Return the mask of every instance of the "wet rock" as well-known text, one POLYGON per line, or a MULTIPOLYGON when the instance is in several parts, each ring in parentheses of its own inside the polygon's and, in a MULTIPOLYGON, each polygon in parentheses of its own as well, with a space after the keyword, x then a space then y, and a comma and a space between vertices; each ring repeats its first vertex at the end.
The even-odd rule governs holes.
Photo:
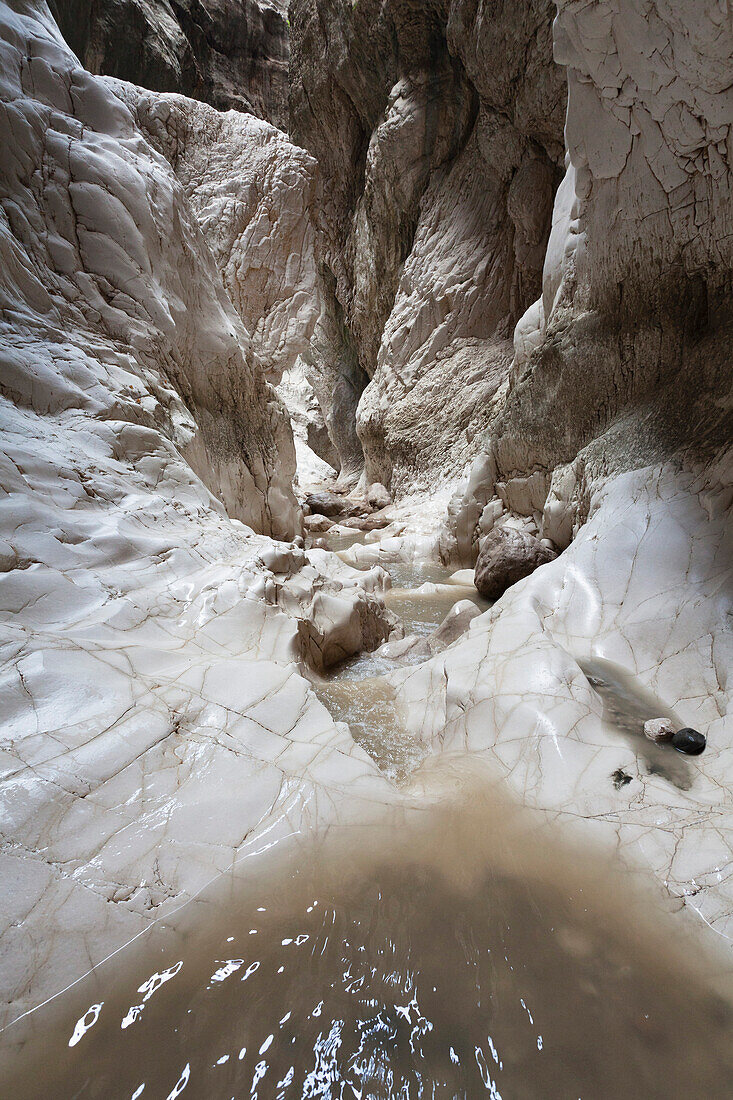
POLYGON ((698 755, 702 753, 706 746, 706 737, 700 732, 688 727, 676 731, 671 739, 672 746, 679 752, 689 755, 698 755))
POLYGON ((378 509, 386 508, 392 504, 392 498, 389 492, 383 484, 376 482, 369 486, 367 493, 367 501, 373 508, 378 509))
POLYGON ((375 530, 381 530, 387 527, 391 522, 388 517, 376 515, 361 517, 357 516, 343 520, 341 525, 349 529, 367 532, 375 530))
POLYGON ((645 737, 656 743, 663 743, 672 740, 675 732, 674 726, 670 720, 665 718, 656 718, 648 720, 644 724, 644 731, 645 737))
POLYGON ((467 568, 458 570, 452 574, 451 574, 446 583, 451 584, 470 587, 474 584, 474 569, 467 568))
POLYGON ((329 530, 333 526, 334 521, 323 515, 319 514, 311 514, 304 517, 304 526, 309 533, 322 533, 329 530))
POLYGON ((312 514, 324 516, 331 518, 361 516, 366 515, 371 510, 365 501, 359 501, 332 493, 323 492, 321 493, 311 493, 306 496, 306 503, 312 514))
POLYGON ((539 566, 553 560, 557 555, 551 550, 541 544, 540 540, 526 532, 505 527, 494 528, 485 539, 477 560, 473 582, 481 595, 488 599, 496 600, 512 585, 530 574, 539 566))
POLYGON ((363 651, 371 652, 382 644, 400 624, 395 615, 388 611, 379 597, 355 588, 340 595, 324 590, 315 593, 308 609, 308 617, 298 620, 298 630, 300 655, 314 670, 323 671, 363 651))
POLYGON ((470 600, 461 600, 455 604, 444 620, 428 638, 430 649, 433 654, 441 652, 464 634, 468 629, 472 621, 481 614, 481 610, 470 600))
POLYGON ((421 652, 421 656, 430 656, 430 651, 426 646, 426 639, 415 633, 411 633, 401 638, 391 636, 376 652, 379 656, 397 662, 407 655, 413 656, 415 649, 422 646, 425 652, 421 652))

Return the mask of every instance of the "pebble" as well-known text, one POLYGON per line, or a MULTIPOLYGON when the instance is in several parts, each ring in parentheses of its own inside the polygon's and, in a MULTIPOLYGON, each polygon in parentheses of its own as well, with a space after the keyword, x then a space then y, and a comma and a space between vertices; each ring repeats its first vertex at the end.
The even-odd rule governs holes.
POLYGON ((683 728, 676 732, 671 739, 672 746, 680 752, 690 755, 697 755, 703 752, 706 746, 706 739, 703 734, 691 728, 683 728))
POLYGON ((647 738, 655 743, 659 743, 671 741, 675 733, 675 728, 671 721, 665 718, 655 718, 649 720, 644 723, 644 733, 647 738))

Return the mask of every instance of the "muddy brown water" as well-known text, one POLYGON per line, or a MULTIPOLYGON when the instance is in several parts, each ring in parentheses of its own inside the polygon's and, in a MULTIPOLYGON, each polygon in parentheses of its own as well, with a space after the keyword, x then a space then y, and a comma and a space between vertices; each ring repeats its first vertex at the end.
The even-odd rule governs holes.
MULTIPOLYGON (((385 824, 305 843, 257 865, 236 885, 220 881, 171 928, 161 924, 52 1002, 0 1034, 0 1096, 22 1100, 79 1098, 113 1100, 234 1100, 475 1100, 709 1100, 733 1096, 733 1012, 727 987, 713 991, 703 960, 677 919, 663 909, 656 894, 638 894, 607 858, 575 847, 488 780, 469 779, 457 768, 456 799, 391 817, 385 824)), ((333 675, 330 705, 394 780, 401 783, 422 760, 419 749, 397 729, 383 677, 388 668, 366 655, 333 675)), ((610 687, 603 699, 624 718, 623 692, 610 687)), ((427 580, 420 570, 399 578, 403 589, 427 580)), ((443 614, 433 605, 423 616, 443 614)))
POLYGON ((505 1100, 715 1098, 729 1096, 733 1070, 733 1027, 729 1003, 708 988, 688 945, 678 953, 674 918, 653 912, 653 900, 634 895, 609 863, 570 848, 527 815, 484 786, 454 805, 405 818, 399 829, 375 827, 370 840, 300 849, 276 877, 261 876, 196 908, 177 930, 162 928, 92 974, 61 999, 4 1032, 0 1073, 2 1097, 172 1100, 177 1096, 224 1100, 235 1098, 415 1100, 426 1097, 467 1100, 484 1096, 505 1100))

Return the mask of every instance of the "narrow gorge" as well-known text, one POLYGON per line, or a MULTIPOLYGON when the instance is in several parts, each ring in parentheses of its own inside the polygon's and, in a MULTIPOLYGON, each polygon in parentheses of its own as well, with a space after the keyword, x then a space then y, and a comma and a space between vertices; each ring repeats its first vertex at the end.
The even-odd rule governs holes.
POLYGON ((719 0, 0 0, 0 1095, 16 1099, 435 1100, 723 1100, 733 1094, 733 640, 733 8, 719 0))

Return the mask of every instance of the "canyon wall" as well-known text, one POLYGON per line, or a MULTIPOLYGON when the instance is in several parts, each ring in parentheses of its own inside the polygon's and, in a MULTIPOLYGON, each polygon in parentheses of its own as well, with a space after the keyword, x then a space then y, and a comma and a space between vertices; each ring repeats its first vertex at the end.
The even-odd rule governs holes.
POLYGON ((32 39, 38 54, 27 51, 14 34, 5 48, 3 125, 5 154, 3 161, 5 356, 3 392, 29 415, 55 416, 74 408, 103 422, 127 423, 141 455, 162 436, 181 453, 231 514, 263 532, 293 536, 299 521, 290 483, 295 462, 286 414, 253 358, 249 336, 232 306, 187 198, 166 161, 146 142, 126 107, 100 81, 92 80, 49 28, 32 39))
POLYGON ((68 44, 89 72, 117 77, 160 92, 178 92, 204 101, 222 110, 248 111, 287 130, 288 108, 288 62, 289 44, 286 0, 51 0, 51 9, 68 44))
POLYGON ((556 59, 568 67, 567 173, 557 192, 540 296, 519 321, 514 334, 515 355, 506 384, 490 412, 482 451, 450 507, 441 547, 445 559, 472 565, 483 539, 498 523, 546 538, 559 556, 507 590, 487 614, 474 618, 465 637, 439 656, 393 677, 401 722, 435 752, 487 758, 522 800, 594 835, 609 835, 620 858, 654 873, 679 908, 687 907, 729 947, 733 933, 730 682, 731 561, 733 557, 732 351, 733 24, 726 5, 678 0, 560 0, 554 30, 556 59), (638 724, 625 726, 603 701, 604 675, 645 693, 644 712, 667 707, 678 725, 705 731, 708 748, 692 767, 674 752, 653 759, 638 724))
POLYGON ((464 561, 475 557, 477 542, 505 510, 532 518, 539 531, 563 549, 588 515, 589 485, 595 478, 672 458, 690 470, 718 462, 731 437, 730 364, 733 347, 731 193, 733 102, 733 28, 719 4, 610 2, 590 6, 570 0, 560 3, 555 30, 555 54, 568 73, 567 172, 555 204, 552 233, 544 267, 542 294, 518 323, 508 388, 486 431, 488 446, 474 467, 465 495, 452 503, 456 544, 445 547, 464 561))
MULTIPOLYGON (((87 73, 68 49, 42 0, 0 2, 0 619, 0 895, 0 1026, 62 989, 161 916, 168 918, 217 874, 231 870, 262 834, 286 836, 327 816, 335 800, 316 792, 347 788, 351 806, 379 803, 389 791, 376 766, 319 703, 301 672, 323 668, 387 637, 396 624, 377 597, 386 580, 381 570, 358 574, 331 555, 280 542, 300 531, 301 515, 292 492, 294 441, 284 409, 265 377, 260 354, 277 361, 281 344, 266 327, 251 338, 231 300, 182 182, 135 118, 145 116, 161 147, 177 136, 175 100, 160 99, 160 117, 140 89, 87 73)), ((254 173, 284 137, 267 124, 247 119, 254 173)), ((204 124, 190 155, 202 156, 212 136, 214 109, 184 100, 204 124)), ((219 243, 240 232, 223 187, 219 243)), ((236 161, 237 118, 229 118, 236 161)), ((275 171, 271 188, 286 187, 275 171)), ((179 174, 189 162, 179 149, 179 174)))
POLYGON ((510 365, 512 327, 539 291, 554 191, 561 175, 566 81, 552 61, 552 3, 537 0, 503 5, 442 0, 368 0, 353 6, 348 0, 296 0, 291 6, 291 131, 294 139, 315 155, 324 178, 323 231, 327 333, 311 350, 318 370, 350 379, 351 401, 339 416, 347 417, 362 388, 356 421, 369 477, 401 490, 427 487, 460 471, 478 446, 479 436, 510 365))

